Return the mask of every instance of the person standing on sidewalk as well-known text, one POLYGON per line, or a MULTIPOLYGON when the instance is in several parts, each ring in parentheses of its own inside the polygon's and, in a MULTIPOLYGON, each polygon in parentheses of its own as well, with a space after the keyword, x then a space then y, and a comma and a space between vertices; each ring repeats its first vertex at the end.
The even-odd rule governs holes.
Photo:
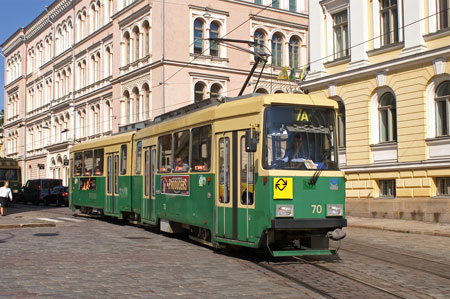
POLYGON ((2 216, 5 216, 6 214, 6 208, 9 200, 12 201, 12 194, 11 189, 7 186, 9 185, 8 181, 4 181, 4 186, 0 188, 0 212, 2 216))

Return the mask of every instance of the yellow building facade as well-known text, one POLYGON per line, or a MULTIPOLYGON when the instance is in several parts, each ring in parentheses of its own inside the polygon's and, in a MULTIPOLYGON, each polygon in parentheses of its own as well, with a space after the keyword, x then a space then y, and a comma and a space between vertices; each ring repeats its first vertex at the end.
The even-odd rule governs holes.
POLYGON ((307 81, 301 86, 313 94, 334 99, 340 103, 341 111, 339 117, 340 135, 340 164, 346 175, 347 215, 374 217, 409 219, 437 222, 450 222, 450 133, 450 35, 449 8, 446 1, 427 0, 389 1, 367 0, 368 1, 310 1, 310 73, 307 81))

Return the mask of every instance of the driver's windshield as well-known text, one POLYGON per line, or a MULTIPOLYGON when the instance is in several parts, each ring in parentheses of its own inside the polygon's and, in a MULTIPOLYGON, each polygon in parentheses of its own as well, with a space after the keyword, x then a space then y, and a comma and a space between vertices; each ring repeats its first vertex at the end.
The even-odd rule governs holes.
POLYGON ((325 169, 334 170, 338 169, 335 141, 335 114, 333 109, 317 108, 294 106, 272 106, 267 108, 265 112, 264 143, 264 167, 267 169, 299 169, 310 170, 325 169))

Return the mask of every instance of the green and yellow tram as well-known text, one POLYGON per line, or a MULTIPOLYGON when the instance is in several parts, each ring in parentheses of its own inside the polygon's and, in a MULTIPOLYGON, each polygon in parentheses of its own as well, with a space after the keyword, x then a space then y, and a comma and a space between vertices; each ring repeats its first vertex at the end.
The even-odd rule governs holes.
POLYGON ((123 218, 158 227, 164 232, 186 232, 196 240, 216 246, 227 245, 269 249, 273 255, 332 254, 329 245, 329 238, 337 240, 345 236, 341 229, 346 226, 345 211, 345 180, 338 164, 336 125, 336 101, 307 95, 291 94, 255 95, 219 101, 209 100, 194 104, 160 116, 140 129, 118 134, 108 138, 73 146, 71 154, 71 206, 86 213, 97 212, 114 217, 123 218))

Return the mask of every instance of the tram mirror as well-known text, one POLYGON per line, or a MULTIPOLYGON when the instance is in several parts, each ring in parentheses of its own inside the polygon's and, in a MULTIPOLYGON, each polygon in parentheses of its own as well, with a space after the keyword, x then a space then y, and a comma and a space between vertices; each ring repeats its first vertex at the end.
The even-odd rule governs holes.
POLYGON ((256 132, 253 130, 247 130, 245 136, 245 151, 248 152, 256 152, 257 146, 257 139, 256 132))

